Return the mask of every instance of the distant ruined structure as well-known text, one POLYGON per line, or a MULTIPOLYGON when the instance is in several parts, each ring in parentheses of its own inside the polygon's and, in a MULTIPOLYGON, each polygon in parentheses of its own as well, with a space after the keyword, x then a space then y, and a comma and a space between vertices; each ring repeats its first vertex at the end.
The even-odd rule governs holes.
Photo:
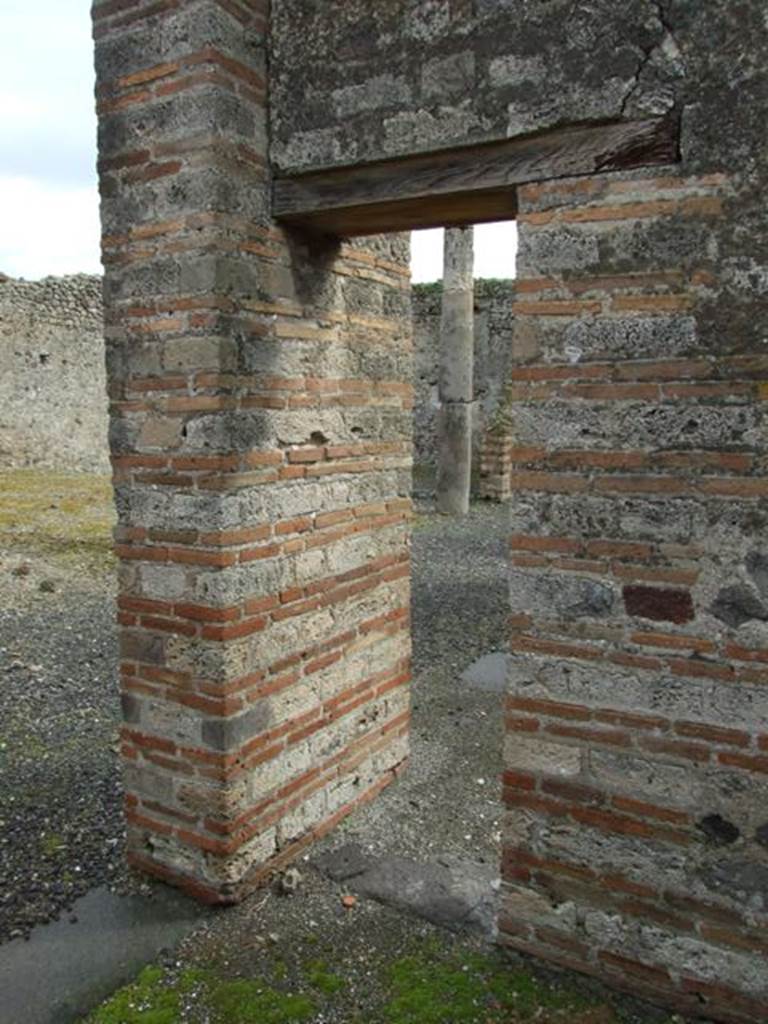
MULTIPOLYGON (((103 314, 100 276, 82 274, 31 282, 0 276, 0 467, 36 466, 72 472, 109 472, 103 314)), ((514 281, 475 281, 475 379, 473 411, 473 459, 475 492, 494 498, 497 491, 479 474, 483 447, 496 444, 494 431, 511 356, 514 294, 514 281)), ((413 410, 413 442, 415 467, 433 477, 437 448, 436 432, 441 284, 413 286, 414 405, 413 410)))
POLYGON ((519 246, 510 384, 484 471, 512 493, 510 659, 504 764, 502 944, 699 1017, 753 1024, 768 1018, 768 810, 768 484, 765 440, 768 42, 764 3, 731 1, 393 0, 98 0, 94 3, 111 452, 117 503, 126 808, 131 863, 212 902, 233 902, 397 778, 408 758, 410 462, 413 384, 407 230, 517 217, 519 246))
MULTIPOLYGON (((484 497, 497 498, 497 487, 481 470, 481 461, 488 461, 488 449, 495 447, 500 428, 506 439, 508 430, 501 427, 504 390, 513 361, 514 305, 516 297, 514 280, 490 280, 476 279, 474 283, 474 401, 472 405, 473 489, 484 497)), ((439 339, 441 312, 441 284, 414 285, 412 297, 414 361, 414 463, 417 471, 436 465, 437 438, 439 339)), ((489 467, 495 471, 497 467, 495 460, 489 467)), ((508 486, 504 490, 508 497, 508 486)))
POLYGON ((31 282, 16 280, 0 274, 0 467, 33 465, 51 469, 105 472, 109 470, 101 281, 100 277, 81 275, 31 282))

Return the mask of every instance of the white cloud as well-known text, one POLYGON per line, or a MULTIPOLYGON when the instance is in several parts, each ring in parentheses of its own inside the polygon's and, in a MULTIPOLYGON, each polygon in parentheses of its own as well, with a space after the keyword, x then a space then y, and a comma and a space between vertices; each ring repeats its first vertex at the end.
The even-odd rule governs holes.
POLYGON ((11 276, 35 279, 43 276, 82 272, 100 273, 98 195, 94 186, 58 186, 27 178, 0 175, 0 271, 11 276))
POLYGON ((93 61, 88 0, 39 0, 34 6, 22 0, 0 0, 0 125, 0 272, 33 278, 46 275, 99 270, 98 198, 95 185, 96 135, 93 90, 93 61))
POLYGON ((411 232, 411 265, 412 279, 414 283, 435 281, 442 278, 443 246, 443 229, 439 228, 411 232))
POLYGON ((0 90, 0 116, 6 125, 10 122, 27 123, 30 118, 38 118, 46 112, 46 105, 41 97, 33 97, 0 90))
POLYGON ((95 180, 96 125, 93 90, 93 57, 87 0, 40 0, 34 5, 16 0, 0 0, 0 125, 0 174, 31 177, 56 183, 86 184, 95 180))
MULTIPOLYGON (((474 246, 474 277, 513 278, 516 272, 517 228, 513 221, 475 225, 474 246)), ((442 279, 443 249, 443 229, 430 229, 411 233, 411 262, 412 278, 414 282, 429 282, 442 279)))
MULTIPOLYGON (((38 0, 33 6, 21 0, 0 0, 0 67, 2 74, 0 105, 0 272, 34 278, 45 275, 99 270, 98 203, 95 184, 96 134, 93 93, 93 63, 88 0, 38 0)), ((475 238, 475 276, 513 277, 517 235, 514 222, 477 226, 475 238)), ((414 281, 439 280, 442 276, 442 230, 413 233, 412 271, 414 281)))

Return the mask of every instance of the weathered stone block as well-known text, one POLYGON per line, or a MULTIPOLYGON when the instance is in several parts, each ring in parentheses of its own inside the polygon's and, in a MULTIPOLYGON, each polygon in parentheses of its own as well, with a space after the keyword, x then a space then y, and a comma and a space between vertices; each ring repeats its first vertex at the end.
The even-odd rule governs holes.
POLYGON ((422 71, 421 82, 422 94, 428 99, 444 102, 456 97, 466 96, 473 86, 475 75, 475 54, 471 50, 453 54, 443 58, 436 58, 426 62, 422 71))
POLYGON ((511 733, 505 738, 504 753, 504 762, 507 767, 532 772, 538 771, 557 776, 577 776, 582 770, 582 752, 578 746, 569 746, 511 733))

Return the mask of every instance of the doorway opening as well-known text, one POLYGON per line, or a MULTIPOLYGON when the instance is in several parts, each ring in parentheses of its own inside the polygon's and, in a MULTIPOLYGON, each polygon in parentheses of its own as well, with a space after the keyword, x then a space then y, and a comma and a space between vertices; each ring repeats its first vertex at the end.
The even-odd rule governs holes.
MULTIPOLYGON (((481 480, 484 455, 487 451, 489 434, 497 423, 501 408, 502 395, 510 364, 516 295, 514 284, 517 246, 516 222, 512 220, 477 224, 473 230, 473 315, 471 327, 474 338, 472 366, 471 471, 471 494, 475 497, 488 497, 481 480)), ((423 499, 435 494, 439 456, 440 366, 444 247, 444 228, 432 228, 411 232, 411 257, 414 346, 414 496, 423 499)))

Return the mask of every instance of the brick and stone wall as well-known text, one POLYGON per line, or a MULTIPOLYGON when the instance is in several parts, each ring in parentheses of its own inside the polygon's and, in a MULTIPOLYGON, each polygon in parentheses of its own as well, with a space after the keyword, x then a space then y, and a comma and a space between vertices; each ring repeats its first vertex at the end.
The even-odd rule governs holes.
POLYGON ((407 2, 368 7, 275 0, 273 158, 283 171, 305 171, 532 133, 557 125, 665 115, 679 123, 679 160, 664 169, 530 185, 518 189, 520 242, 512 377, 498 432, 483 452, 489 486, 512 493, 512 660, 507 714, 503 940, 508 944, 691 1012, 734 1021, 762 1021, 768 1014, 768 984, 763 933, 768 910, 765 793, 768 711, 763 698, 767 655, 764 398, 768 216, 765 205, 766 28, 761 4, 645 2, 626 4, 407 2), (308 101, 290 105, 297 82, 308 101))
MULTIPOLYGON (((0 279, 0 461, 7 466, 37 465, 64 470, 104 472, 109 470, 101 276, 77 275, 34 282, 0 279)), ((511 347, 513 291, 511 281, 476 281, 475 338, 475 446, 478 465, 487 428, 494 422, 506 378, 511 347)), ((432 468, 436 462, 437 379, 440 323, 440 286, 416 286, 413 293, 414 348, 414 454, 416 462, 432 468)))
POLYGON ((517 949, 596 975, 689 1012, 735 1021, 765 1019, 768 987, 763 930, 768 920, 768 861, 766 855, 768 744, 766 581, 763 377, 768 367, 745 321, 755 299, 714 256, 737 228, 734 211, 747 201, 738 172, 701 173, 598 177, 521 188, 519 274, 514 328, 528 344, 528 355, 513 368, 506 403, 515 443, 510 446, 512 509, 510 590, 512 606, 510 690, 506 705, 503 941, 517 949))
POLYGON ((125 720, 123 748, 131 862, 213 901, 232 901, 392 780, 407 756, 409 652, 409 541, 412 342, 407 240, 398 235, 351 245, 285 233, 270 220, 265 113, 265 5, 261 0, 127 5, 107 0, 94 6, 100 125, 100 156, 112 458, 119 518, 121 665, 125 720))
MULTIPOLYGON (((473 422, 474 468, 478 471, 486 433, 495 422, 509 368, 513 333, 512 324, 514 297, 514 282, 510 280, 479 280, 475 281, 474 417, 473 422)), ((415 363, 414 426, 414 459, 419 466, 435 467, 437 459, 438 370, 441 305, 441 289, 439 285, 414 285, 413 292, 414 355, 415 363)))
POLYGON ((107 471, 109 467, 107 448, 107 405, 105 379, 101 289, 100 277, 81 275, 32 281, 16 280, 0 275, 0 467, 36 466, 66 470, 107 471))
MULTIPOLYGON (((678 134, 678 159, 661 169, 589 176, 519 187, 519 249, 512 372, 496 466, 508 466, 513 497, 511 663, 506 739, 502 941, 696 1015, 752 1024, 768 1017, 766 833, 768 608, 764 397, 768 236, 765 154, 768 31, 760 3, 635 0, 629 4, 444 0, 382 4, 274 0, 270 66, 271 163, 283 171, 359 162, 579 125, 663 115, 678 134)), ((104 0, 95 4, 112 447, 117 483, 130 846, 134 861, 211 899, 230 900, 392 779, 406 752, 408 462, 411 406, 410 320, 405 249, 399 238, 350 244, 277 227, 270 219, 263 0, 104 0)))
POLYGON ((517 136, 559 125, 655 115, 672 109, 680 90, 683 69, 679 48, 667 32, 665 8, 685 6, 680 1, 634 0, 625 4, 604 0, 586 4, 563 0, 402 0, 372 3, 351 0, 272 0, 271 95, 272 160, 283 171, 299 171, 359 163, 517 136))
POLYGON ((483 435, 479 456, 480 496, 486 499, 502 502, 508 500, 511 496, 512 452, 514 445, 511 429, 503 418, 499 417, 483 435))

